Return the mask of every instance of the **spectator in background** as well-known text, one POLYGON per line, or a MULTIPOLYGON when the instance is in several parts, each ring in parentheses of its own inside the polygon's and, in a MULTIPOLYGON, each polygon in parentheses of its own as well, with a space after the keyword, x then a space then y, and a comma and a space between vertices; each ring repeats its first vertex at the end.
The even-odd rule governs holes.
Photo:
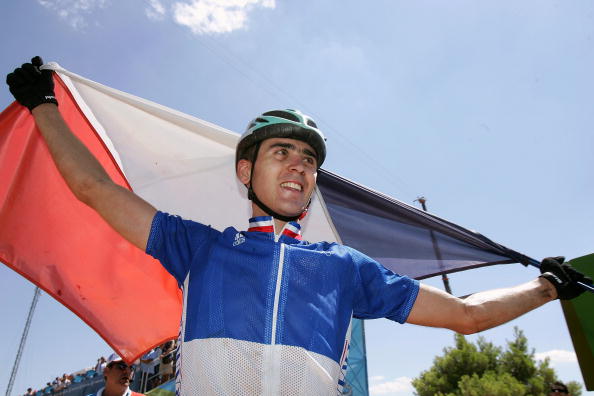
POLYGON ((35 392, 32 388, 28 388, 26 394, 25 392, 24 396, 31 396, 35 395, 36 391, 35 392))
POLYGON ((43 394, 46 395, 50 395, 54 393, 54 389, 51 383, 47 381, 46 386, 43 390, 43 394))
POLYGON ((66 373, 64 373, 61 379, 63 390, 71 385, 71 381, 69 377, 66 373))
POLYGON ((129 387, 133 377, 134 371, 133 367, 124 362, 119 356, 114 353, 109 358, 103 371, 103 377, 105 382, 105 386, 97 391, 97 392, 87 396, 139 396, 143 394, 131 391, 129 387))
POLYGON ((155 382, 153 377, 155 373, 155 367, 159 364, 160 360, 161 351, 160 347, 157 347, 144 354, 140 359, 140 369, 141 373, 140 386, 140 390, 144 392, 152 388, 155 382))
POLYGON ((63 388, 61 379, 58 377, 56 377, 54 381, 52 383, 53 389, 54 387, 54 392, 60 391, 63 388))
POLYGON ((162 345, 162 352, 160 356, 160 368, 159 366, 160 384, 170 380, 173 376, 174 372, 173 363, 175 351, 175 344, 173 340, 170 340, 162 345))
POLYGON ((95 367, 95 370, 98 374, 102 374, 103 371, 106 366, 106 360, 102 355, 98 360, 98 361, 95 367))
POLYGON ((571 396, 569 392, 568 387, 563 383, 559 381, 555 381, 551 386, 549 396, 571 396))

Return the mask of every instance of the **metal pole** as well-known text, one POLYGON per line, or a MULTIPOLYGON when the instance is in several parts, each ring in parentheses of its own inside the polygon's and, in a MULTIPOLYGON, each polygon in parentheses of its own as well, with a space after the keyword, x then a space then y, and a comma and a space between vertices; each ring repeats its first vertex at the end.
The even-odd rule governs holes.
MULTIPOLYGON (((442 262, 442 258, 440 250, 433 230, 430 230, 430 235, 435 253, 436 257, 441 264, 442 262)), ((442 279, 445 289, 447 293, 452 294, 451 288, 450 286, 449 279, 446 274, 442 274, 442 279)), ((425 197, 422 196, 417 198, 417 201, 421 204, 423 211, 427 212, 426 201, 425 197)))
POLYGON ((21 338, 19 346, 7 388, 6 392, 6 396, 10 396, 19 365, 23 352, 29 330, 31 323, 34 311, 39 298, 41 292, 39 287, 35 286, 34 295, 31 304, 24 329, 21 338))

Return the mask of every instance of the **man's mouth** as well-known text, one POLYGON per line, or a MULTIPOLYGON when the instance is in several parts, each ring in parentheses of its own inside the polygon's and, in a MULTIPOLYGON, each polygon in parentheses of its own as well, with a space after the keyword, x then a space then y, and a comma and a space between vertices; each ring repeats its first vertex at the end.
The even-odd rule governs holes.
POLYGON ((302 185, 299 184, 294 182, 283 182, 282 184, 281 182, 281 187, 285 188, 289 188, 298 191, 302 191, 303 189, 302 185))

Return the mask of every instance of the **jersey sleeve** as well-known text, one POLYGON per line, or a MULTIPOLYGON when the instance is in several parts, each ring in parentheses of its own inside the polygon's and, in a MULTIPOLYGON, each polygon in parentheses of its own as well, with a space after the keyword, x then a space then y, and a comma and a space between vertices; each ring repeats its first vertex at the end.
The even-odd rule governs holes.
POLYGON ((198 255, 202 254, 206 255, 209 244, 208 242, 220 234, 220 232, 200 223, 158 211, 153 219, 149 236, 146 248, 146 253, 159 260, 166 270, 174 276, 180 285, 183 284, 192 262, 198 255))
POLYGON ((384 317, 404 324, 411 310, 419 291, 419 282, 406 276, 399 275, 387 269, 376 261, 360 252, 353 250, 352 255, 355 267, 355 296, 353 316, 360 319, 374 319, 384 317))

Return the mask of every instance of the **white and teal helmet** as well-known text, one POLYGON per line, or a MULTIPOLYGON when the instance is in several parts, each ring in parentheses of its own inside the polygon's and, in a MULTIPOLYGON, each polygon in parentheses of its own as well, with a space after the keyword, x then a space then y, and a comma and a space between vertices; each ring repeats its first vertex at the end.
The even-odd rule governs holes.
MULTIPOLYGON (((240 159, 246 159, 255 164, 261 142, 270 138, 287 138, 299 140, 307 143, 316 151, 318 169, 322 165, 326 156, 325 138, 311 117, 305 115, 297 110, 288 109, 268 111, 264 113, 250 122, 245 132, 241 137, 236 148, 236 166, 240 159)), ((302 212, 294 216, 285 216, 272 210, 259 199, 252 187, 251 179, 255 173, 251 172, 249 182, 245 184, 248 189, 248 199, 251 200, 265 212, 277 219, 284 221, 293 221, 302 218, 308 210, 309 202, 302 212)))
POLYGON ((246 158, 245 153, 251 147, 259 144, 266 139, 271 138, 290 138, 306 142, 314 149, 317 155, 317 163, 319 168, 324 161, 326 156, 326 148, 324 136, 313 119, 297 110, 287 109, 285 110, 274 110, 266 112, 256 118, 249 123, 244 133, 239 140, 236 150, 236 163, 243 158, 254 160, 251 158, 246 158))

